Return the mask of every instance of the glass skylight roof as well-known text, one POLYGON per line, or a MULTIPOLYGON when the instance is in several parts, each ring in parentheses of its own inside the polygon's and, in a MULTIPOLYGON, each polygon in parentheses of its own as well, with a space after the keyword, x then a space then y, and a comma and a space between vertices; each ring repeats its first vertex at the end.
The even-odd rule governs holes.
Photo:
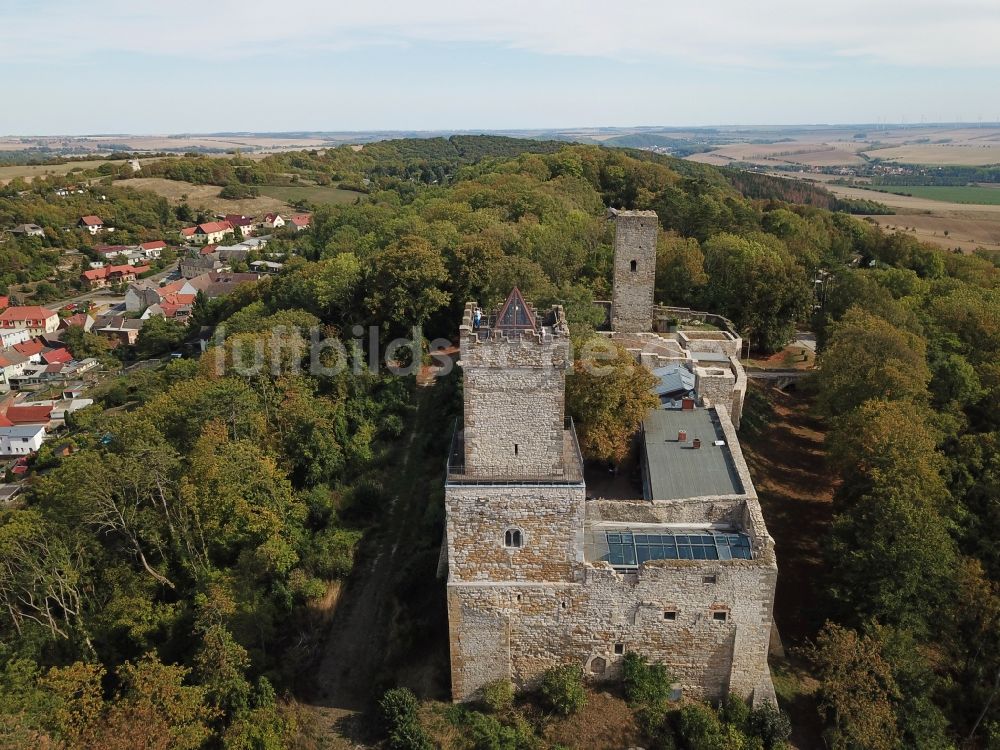
POLYGON ((606 537, 609 553, 604 559, 617 568, 633 568, 648 560, 673 559, 698 560, 715 560, 752 559, 749 536, 739 532, 723 532, 712 530, 698 530, 680 531, 673 533, 606 532, 606 537))

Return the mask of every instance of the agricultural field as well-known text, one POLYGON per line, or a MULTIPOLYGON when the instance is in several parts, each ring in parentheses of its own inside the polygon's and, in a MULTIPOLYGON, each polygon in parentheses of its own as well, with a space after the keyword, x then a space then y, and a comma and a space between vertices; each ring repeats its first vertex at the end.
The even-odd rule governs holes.
MULTIPOLYGON (((895 210, 895 215, 873 216, 868 218, 886 229, 910 232, 920 240, 933 243, 945 249, 971 252, 978 248, 1000 249, 1000 204, 975 204, 943 201, 923 196, 876 192, 867 189, 837 185, 828 183, 823 186, 840 197, 859 199, 876 200, 895 210)), ((1000 188, 980 188, 984 190, 994 190, 1000 194, 1000 188)), ((899 188, 909 193, 913 188, 899 188)))
POLYGON ((868 157, 904 164, 975 166, 982 166, 1000 164, 1000 142, 990 141, 971 141, 963 144, 913 144, 872 150, 865 152, 868 157))
POLYGON ((291 203, 300 200, 307 200, 312 203, 318 205, 353 204, 362 194, 355 191, 332 187, 309 185, 294 185, 292 186, 263 186, 259 188, 261 195, 291 203))
POLYGON ((737 162, 747 162, 765 166, 786 165, 799 165, 813 167, 862 165, 865 161, 853 151, 858 145, 847 142, 819 142, 785 141, 780 143, 764 144, 737 144, 725 146, 707 153, 693 154, 687 159, 718 166, 723 166, 737 162))
POLYGON ((917 186, 895 185, 881 185, 873 190, 945 202, 965 204, 1000 205, 1000 186, 993 187, 987 186, 917 186))
POLYGON ((30 182, 34 177, 52 175, 66 175, 74 171, 80 171, 88 169, 95 169, 106 162, 102 160, 77 161, 56 165, 24 165, 0 166, 0 184, 4 184, 13 179, 20 177, 30 182))

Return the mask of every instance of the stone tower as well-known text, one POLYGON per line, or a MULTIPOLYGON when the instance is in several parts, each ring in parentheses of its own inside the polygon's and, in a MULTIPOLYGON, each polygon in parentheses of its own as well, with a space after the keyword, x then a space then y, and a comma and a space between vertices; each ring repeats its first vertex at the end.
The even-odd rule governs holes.
POLYGON ((652 330, 658 220, 655 211, 627 211, 611 209, 610 214, 615 220, 614 270, 612 314, 612 330, 626 333, 647 332, 652 330))
POLYGON ((461 364, 464 375, 464 461, 466 474, 484 477, 499 476, 524 478, 558 476, 563 473, 565 371, 569 363, 569 336, 561 306, 555 308, 546 320, 540 320, 535 310, 525 302, 519 290, 515 287, 504 305, 492 316, 483 319, 479 330, 473 326, 474 305, 467 306, 461 329, 461 364))
MULTIPOLYGON (((569 332, 561 306, 542 316, 526 304, 516 288, 503 306, 474 327, 476 305, 467 305, 460 330, 464 391, 464 420, 453 438, 445 488, 449 626, 453 696, 461 701, 472 697, 488 682, 502 678, 524 682, 533 678, 539 669, 552 665, 550 656, 536 662, 523 662, 518 658, 523 623, 515 610, 552 585, 559 590, 574 583, 574 569, 581 564, 585 497, 582 460, 573 426, 564 419, 565 370, 569 364, 569 332)), ((541 639, 562 637, 554 631, 536 634, 541 639)), ((559 600, 550 599, 547 608, 560 608, 559 600)))

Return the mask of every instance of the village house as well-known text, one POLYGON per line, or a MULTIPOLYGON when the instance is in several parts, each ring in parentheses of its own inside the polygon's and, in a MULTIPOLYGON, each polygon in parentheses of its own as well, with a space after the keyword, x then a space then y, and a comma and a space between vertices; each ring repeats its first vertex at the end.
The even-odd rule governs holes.
POLYGON ((138 246, 138 250, 148 259, 152 260, 159 259, 162 255, 163 251, 167 249, 167 245, 165 241, 161 240, 155 241, 142 243, 138 246))
POLYGON ((216 244, 222 241, 226 236, 234 234, 235 231, 232 225, 227 221, 218 221, 216 222, 209 222, 197 225, 192 233, 185 238, 197 245, 216 244))
POLYGON ((81 275, 81 280, 91 289, 104 288, 115 284, 135 281, 138 276, 150 270, 148 266, 116 265, 118 266, 106 266, 101 268, 84 271, 81 275))
POLYGON ((94 323, 94 318, 90 315, 86 313, 76 313, 60 320, 59 329, 67 329, 73 326, 77 326, 82 328, 86 331, 90 331, 94 323))
POLYGON ((311 214, 296 214, 291 217, 289 221, 290 225, 294 226, 297 231, 302 231, 306 230, 310 227, 311 219, 311 214))
POLYGON ((228 270, 228 266, 215 255, 211 254, 203 257, 190 257, 182 258, 179 263, 179 271, 182 277, 189 280, 210 272, 220 272, 228 270))
POLYGON ((10 330, 4 329, 0 329, 0 349, 6 349, 18 344, 28 341, 32 336, 31 332, 24 328, 10 330))
POLYGON ((36 224, 21 224, 10 230, 12 234, 33 237, 39 237, 43 238, 45 236, 44 229, 40 226, 36 224))
POLYGON ((57 330, 59 322, 58 314, 41 306, 17 306, 8 308, 0 314, 0 329, 26 329, 32 335, 39 335, 57 330))
POLYGON ((95 254, 106 261, 116 257, 127 255, 132 248, 126 245, 97 245, 93 250, 95 254))
POLYGON ((275 229, 283 227, 286 222, 278 213, 266 213, 262 219, 262 227, 269 229, 275 229))
POLYGON ((22 343, 16 344, 11 348, 27 358, 31 363, 42 363, 41 354, 46 348, 45 343, 40 338, 36 337, 28 340, 22 343))
POLYGON ((142 320, 128 318, 121 315, 114 315, 99 320, 96 322, 93 330, 106 338, 115 345, 135 345, 143 325, 142 320))
POLYGON ((40 448, 46 437, 46 429, 41 425, 24 425, 22 426, 0 426, 0 455, 11 456, 18 456, 29 455, 35 452, 40 448))
POLYGON ((251 271, 259 273, 275 274, 280 272, 283 268, 283 264, 277 262, 261 260, 254 261, 249 264, 251 271))
POLYGON ((19 376, 23 373, 25 364, 29 362, 28 358, 13 349, 0 352, 0 392, 6 393, 11 390, 10 379, 19 376))
POLYGON ((228 214, 224 216, 224 221, 228 222, 234 229, 238 230, 242 238, 247 238, 261 226, 254 218, 243 215, 228 214))
POLYGON ((77 223, 77 227, 89 231, 92 235, 96 235, 104 230, 104 223, 102 219, 95 215, 88 215, 80 218, 77 223))

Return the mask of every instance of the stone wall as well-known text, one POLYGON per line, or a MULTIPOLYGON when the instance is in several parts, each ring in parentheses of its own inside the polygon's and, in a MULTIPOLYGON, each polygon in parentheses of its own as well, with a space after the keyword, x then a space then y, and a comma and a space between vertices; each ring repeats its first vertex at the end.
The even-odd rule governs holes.
POLYGON ((585 489, 582 483, 574 485, 476 485, 450 484, 446 486, 446 499, 449 582, 495 581, 567 582, 573 580, 573 565, 582 561, 585 489), (523 547, 514 549, 504 547, 505 531, 514 528, 521 530, 523 547))
POLYGON ((532 686, 546 669, 562 663, 579 664, 593 680, 618 678, 624 653, 633 650, 651 660, 664 663, 687 695, 715 700, 730 691, 750 698, 761 684, 770 684, 767 662, 776 568, 756 561, 659 561, 645 563, 636 574, 620 574, 603 563, 582 566, 582 582, 539 585, 513 583, 506 585, 449 584, 448 603, 451 629, 453 689, 456 701, 470 699, 489 681, 509 677, 522 687, 532 686), (717 620, 715 613, 725 613, 725 620, 717 620), (740 649, 733 651, 738 638, 740 649))
POLYGON ((713 405, 720 405, 726 408, 732 403, 733 393, 736 381, 736 377, 727 362, 721 366, 713 367, 695 367, 695 389, 699 397, 707 400, 713 405))
POLYGON ((656 263, 656 248, 659 224, 655 211, 616 211, 615 218, 614 272, 612 310, 612 329, 617 332, 646 332, 652 330, 656 263))

